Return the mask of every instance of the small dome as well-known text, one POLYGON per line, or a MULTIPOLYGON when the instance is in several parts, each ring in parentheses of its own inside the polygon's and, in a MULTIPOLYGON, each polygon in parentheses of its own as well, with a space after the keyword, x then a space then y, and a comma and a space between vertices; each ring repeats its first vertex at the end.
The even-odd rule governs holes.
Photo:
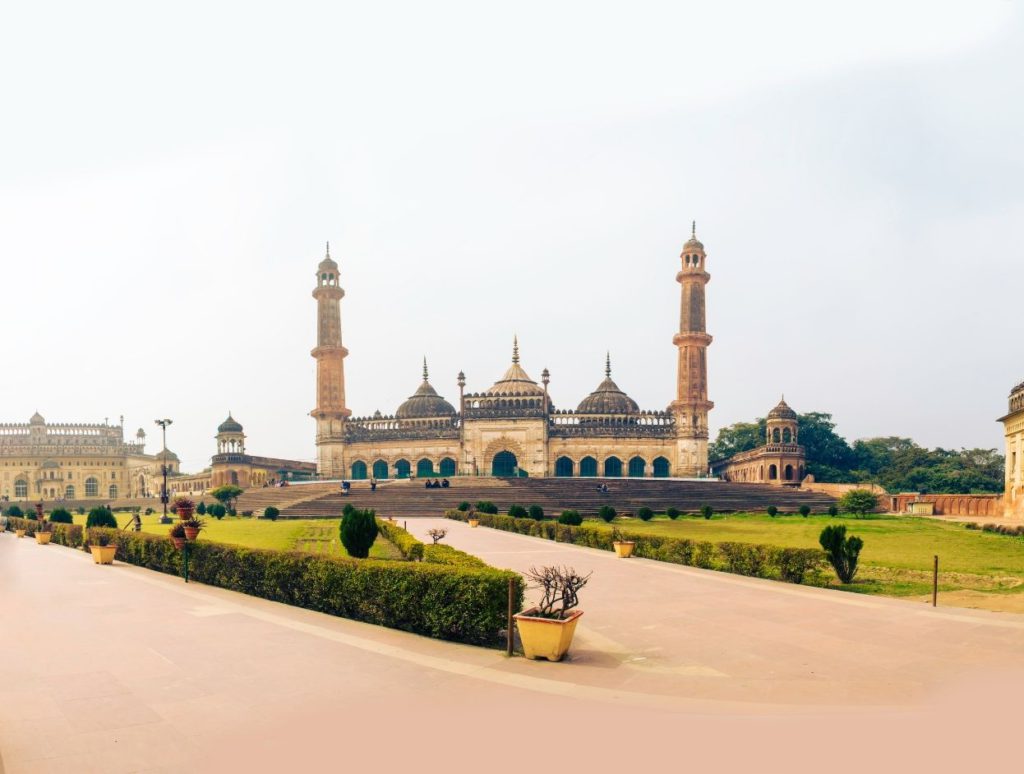
POLYGON ((166 452, 162 451, 156 455, 157 459, 162 462, 180 462, 179 457, 174 452, 170 450, 166 450, 166 452))
POLYGON ((544 396, 544 390, 528 376, 519 364, 519 356, 517 337, 514 341, 512 364, 505 373, 502 378, 486 391, 486 395, 497 396, 544 396))
POLYGON ((698 240, 695 233, 695 220, 692 225, 691 238, 683 245, 683 253, 690 249, 698 249, 704 251, 704 244, 698 240))
POLYGON ((146 437, 146 434, 144 429, 140 427, 137 431, 136 433, 136 437, 141 439, 146 437))
POLYGON ((320 263, 318 267, 318 274, 327 271, 332 271, 337 272, 338 268, 338 264, 331 258, 329 251, 329 243, 328 241, 324 258, 320 263))
POLYGON ((783 398, 768 414, 768 419, 778 419, 797 420, 797 413, 787 404, 783 398))
POLYGON ((454 407, 438 394, 429 382, 426 360, 424 358, 423 373, 423 381, 414 394, 401 404, 396 413, 397 418, 402 419, 448 417, 456 413, 454 407))
POLYGON ((638 404, 620 389, 611 378, 610 357, 606 361, 605 378, 593 392, 581 401, 577 409, 577 413, 588 414, 624 414, 635 413, 639 411, 638 404))
POLYGON ((234 420, 230 412, 228 418, 218 426, 218 433, 239 433, 243 431, 243 427, 235 420, 234 420))
POLYGON ((30 424, 35 425, 41 425, 46 423, 42 415, 41 416, 37 410, 30 419, 30 424))

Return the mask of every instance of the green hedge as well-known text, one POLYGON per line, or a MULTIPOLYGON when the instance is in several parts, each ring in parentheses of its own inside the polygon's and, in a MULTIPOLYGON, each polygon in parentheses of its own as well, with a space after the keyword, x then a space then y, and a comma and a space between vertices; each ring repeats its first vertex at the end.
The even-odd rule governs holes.
MULTIPOLYGON (((78 547, 82 545, 83 533, 83 528, 79 525, 46 522, 52 535, 51 542, 70 547, 78 547)), ((40 524, 39 520, 14 517, 8 517, 8 530, 25 529, 27 536, 34 536, 40 524)))
POLYGON ((424 544, 394 522, 378 519, 379 528, 384 537, 397 547, 403 557, 412 561, 421 561, 429 563, 469 568, 486 569, 491 567, 478 558, 449 546, 440 544, 424 544))
POLYGON ((411 561, 421 561, 424 556, 424 544, 394 522, 378 518, 377 522, 379 531, 385 539, 394 544, 404 558, 411 561))
MULTIPOLYGON (((253 549, 201 540, 190 547, 190 579, 295 606, 437 638, 477 644, 492 644, 506 623, 509 578, 515 585, 517 611, 522 608, 524 583, 517 573, 492 568, 484 564, 358 560, 309 553, 253 549)), ((181 556, 168 538, 142 533, 115 532, 118 560, 174 575, 181 574, 181 556)))
MULTIPOLYGON (((678 564, 794 583, 802 583, 815 575, 825 564, 825 553, 818 549, 784 548, 768 545, 728 542, 718 543, 635 533, 618 533, 622 539, 636 542, 634 554, 639 557, 659 560, 678 564)), ((507 531, 609 551, 613 550, 613 530, 587 526, 572 526, 477 513, 481 525, 507 531)), ((446 517, 461 521, 467 521, 467 515, 458 511, 445 511, 446 517)))

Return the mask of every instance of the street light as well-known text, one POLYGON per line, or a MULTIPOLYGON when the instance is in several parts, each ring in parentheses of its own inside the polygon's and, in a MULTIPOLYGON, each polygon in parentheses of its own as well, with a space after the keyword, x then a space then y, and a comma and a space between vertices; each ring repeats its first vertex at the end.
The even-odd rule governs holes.
POLYGON ((160 523, 165 524, 171 522, 167 510, 169 499, 167 489, 167 475, 168 471, 167 460, 166 428, 173 423, 171 419, 158 419, 154 422, 161 427, 163 440, 162 465, 161 465, 163 481, 161 493, 161 501, 163 505, 163 515, 160 523))

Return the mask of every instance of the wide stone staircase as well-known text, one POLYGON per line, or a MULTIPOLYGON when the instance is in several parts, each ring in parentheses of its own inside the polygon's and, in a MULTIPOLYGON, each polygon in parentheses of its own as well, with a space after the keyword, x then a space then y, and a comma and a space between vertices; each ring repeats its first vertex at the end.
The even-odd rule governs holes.
MULTIPOLYGON (((338 518, 347 503, 359 508, 373 508, 379 516, 396 518, 435 517, 465 501, 472 503, 482 500, 494 502, 503 514, 512 504, 541 506, 547 515, 556 515, 565 509, 574 509, 585 515, 595 515, 602 505, 611 505, 621 513, 635 513, 636 509, 646 505, 659 513, 672 506, 683 512, 698 512, 705 503, 717 511, 763 511, 772 504, 782 512, 794 512, 806 504, 817 514, 836 502, 832 496, 785 487, 706 481, 614 478, 558 479, 453 478, 451 488, 426 489, 421 481, 410 480, 381 482, 373 493, 366 481, 353 481, 348 496, 341 493, 339 484, 317 484, 294 488, 318 487, 318 494, 284 506, 274 503, 286 518, 338 518), (601 483, 608 485, 608 494, 597 491, 601 483)), ((245 509, 260 512, 246 504, 245 509)))

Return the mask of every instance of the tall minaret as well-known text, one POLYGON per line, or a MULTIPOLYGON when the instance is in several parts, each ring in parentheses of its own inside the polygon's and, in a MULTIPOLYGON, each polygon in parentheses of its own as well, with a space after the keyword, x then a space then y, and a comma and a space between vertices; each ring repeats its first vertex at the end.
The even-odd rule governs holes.
POLYGON ((705 475, 708 468, 708 412, 714 405, 708 398, 707 365, 706 350, 713 338, 706 332, 705 309, 705 287, 711 277, 705 270, 706 255, 703 244, 696 238, 694 222, 690 239, 684 245, 681 255, 682 267, 675 279, 681 284, 681 308, 679 332, 672 339, 678 350, 677 395, 669 408, 675 417, 677 430, 677 467, 674 474, 681 476, 705 475))
POLYGON ((312 294, 318 305, 318 329, 317 346, 310 352, 317 361, 317 407, 310 413, 317 421, 318 472, 321 476, 332 478, 344 477, 346 473, 344 454, 344 422, 352 413, 345 405, 344 359, 349 353, 342 345, 340 303, 345 291, 339 285, 338 265, 330 256, 328 243, 325 257, 317 267, 317 285, 312 294))

